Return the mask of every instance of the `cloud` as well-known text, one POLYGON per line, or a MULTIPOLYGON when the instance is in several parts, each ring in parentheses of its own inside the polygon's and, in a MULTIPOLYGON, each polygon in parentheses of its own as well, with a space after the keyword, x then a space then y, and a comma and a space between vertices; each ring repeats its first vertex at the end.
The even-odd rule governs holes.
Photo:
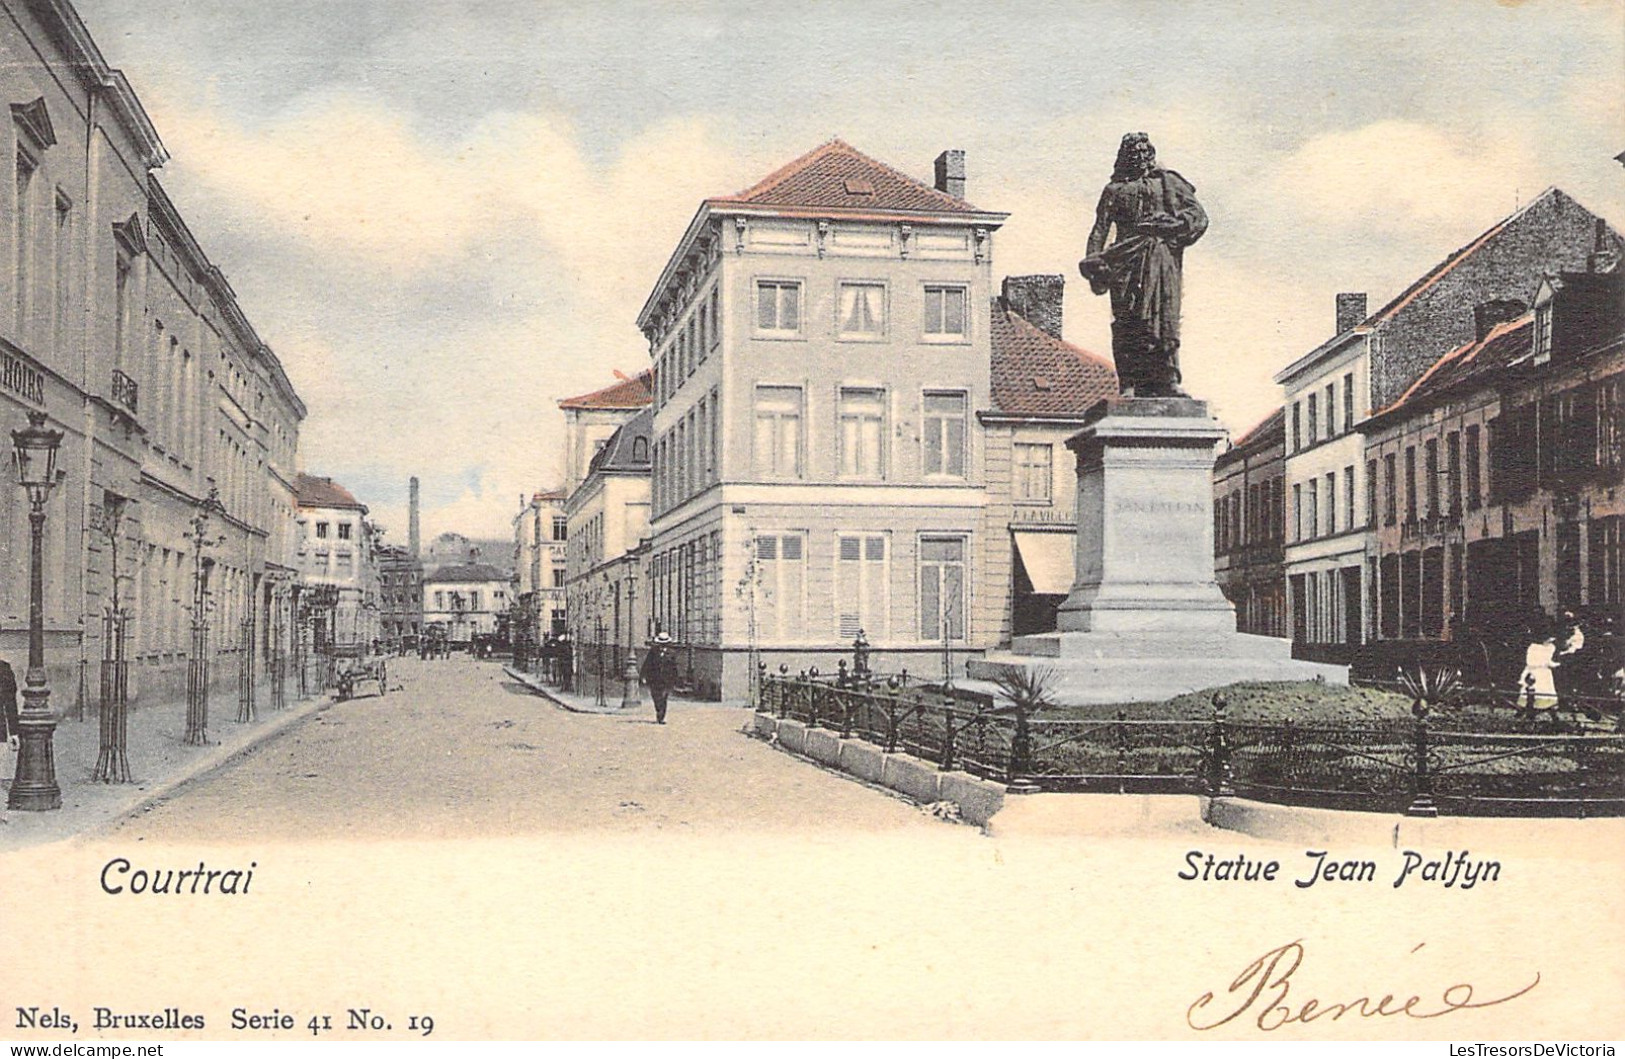
POLYGON ((1284 158, 1267 184, 1267 195, 1291 214, 1328 236, 1358 232, 1363 239, 1418 235, 1444 230, 1481 229, 1514 208, 1520 191, 1525 202, 1544 188, 1542 166, 1515 138, 1502 135, 1475 140, 1453 137, 1433 126, 1411 121, 1385 120, 1355 129, 1316 135, 1284 158))

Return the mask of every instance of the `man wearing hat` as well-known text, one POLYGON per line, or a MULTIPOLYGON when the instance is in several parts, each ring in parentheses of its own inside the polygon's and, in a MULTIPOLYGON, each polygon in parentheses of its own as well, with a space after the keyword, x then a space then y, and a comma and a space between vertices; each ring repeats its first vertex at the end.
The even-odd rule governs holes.
POLYGON ((641 677, 648 686, 654 703, 657 723, 664 724, 669 695, 677 679, 677 664, 671 648, 672 639, 663 632, 658 632, 651 641, 641 669, 641 677))

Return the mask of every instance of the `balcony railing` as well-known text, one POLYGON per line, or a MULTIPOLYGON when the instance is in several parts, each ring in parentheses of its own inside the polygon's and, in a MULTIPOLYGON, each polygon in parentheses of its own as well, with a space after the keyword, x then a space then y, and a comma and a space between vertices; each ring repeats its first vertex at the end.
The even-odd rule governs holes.
POLYGON ((111 388, 111 395, 113 402, 121 406, 133 414, 138 411, 138 383, 132 378, 120 370, 114 369, 112 373, 111 388))

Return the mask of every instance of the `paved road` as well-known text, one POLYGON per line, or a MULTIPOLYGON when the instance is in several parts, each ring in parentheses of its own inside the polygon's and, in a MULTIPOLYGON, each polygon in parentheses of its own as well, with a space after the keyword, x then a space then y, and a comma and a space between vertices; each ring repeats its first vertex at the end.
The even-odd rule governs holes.
POLYGON ((391 664, 391 681, 402 686, 386 696, 339 702, 117 827, 114 836, 162 841, 246 841, 260 839, 477 837, 556 831, 631 831, 702 829, 894 830, 948 828, 900 800, 801 762, 740 733, 750 716, 736 707, 696 707, 673 711, 666 726, 654 725, 649 706, 632 717, 570 714, 512 684, 496 663, 457 659, 431 663, 403 659, 391 664))

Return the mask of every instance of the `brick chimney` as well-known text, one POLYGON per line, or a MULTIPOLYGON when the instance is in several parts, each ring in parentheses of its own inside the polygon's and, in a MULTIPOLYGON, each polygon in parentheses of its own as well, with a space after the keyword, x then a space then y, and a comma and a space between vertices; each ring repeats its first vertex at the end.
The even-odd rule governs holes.
POLYGON ((935 189, 961 199, 965 198, 966 182, 965 151, 956 149, 944 150, 934 161, 935 189))
POLYGON ((1507 298, 1495 298, 1475 305, 1474 309, 1475 331, 1477 340, 1482 341, 1493 328, 1501 323, 1516 319, 1527 311, 1527 305, 1522 300, 1507 298))
POLYGON ((1587 258, 1587 271, 1594 273, 1604 273, 1611 272, 1618 267, 1619 257, 1606 221, 1597 217, 1595 224, 1594 250, 1587 258))
POLYGON ((412 559, 420 559, 420 492, 419 479, 414 476, 409 478, 409 553, 412 559))
POLYGON ((1058 274, 1005 277, 1001 294, 1006 306, 1058 340, 1062 338, 1063 314, 1064 276, 1058 274))
POLYGON ((1336 333, 1341 335, 1358 325, 1367 315, 1367 293, 1360 292, 1356 293, 1340 293, 1336 295, 1336 333))

